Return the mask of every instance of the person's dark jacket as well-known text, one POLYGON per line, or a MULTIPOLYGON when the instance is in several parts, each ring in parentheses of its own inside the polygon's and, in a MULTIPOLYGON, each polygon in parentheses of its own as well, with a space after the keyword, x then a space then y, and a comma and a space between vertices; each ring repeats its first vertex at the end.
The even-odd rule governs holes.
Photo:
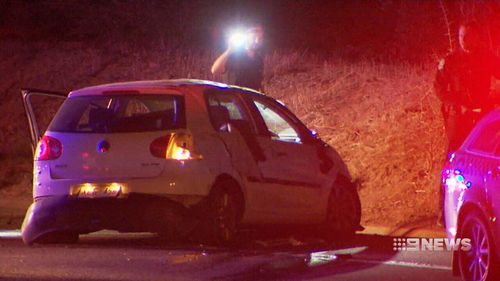
POLYGON ((264 61, 262 51, 258 50, 253 58, 248 55, 245 51, 235 52, 231 54, 227 62, 226 67, 226 79, 228 84, 233 84, 239 86, 246 87, 261 91, 263 87, 262 86, 263 77, 264 61))
POLYGON ((440 62, 436 76, 435 83, 436 93, 444 105, 457 106, 462 106, 469 109, 486 108, 492 107, 494 101, 490 90, 492 77, 500 78, 500 59, 492 53, 486 50, 473 54, 466 53, 460 49, 449 54, 440 62))

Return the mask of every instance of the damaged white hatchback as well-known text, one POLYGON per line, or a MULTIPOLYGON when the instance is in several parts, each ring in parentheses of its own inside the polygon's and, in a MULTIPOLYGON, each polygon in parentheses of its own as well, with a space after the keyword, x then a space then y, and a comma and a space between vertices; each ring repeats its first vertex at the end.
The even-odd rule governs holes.
POLYGON ((145 231, 168 234, 181 232, 185 235, 202 234, 208 241, 219 244, 229 242, 240 227, 260 225, 320 225, 321 232, 332 238, 352 235, 360 226, 360 203, 356 188, 345 165, 335 150, 323 142, 283 105, 269 97, 251 90, 207 81, 189 80, 165 80, 119 83, 89 87, 66 94, 30 89, 21 90, 30 128, 34 148, 33 193, 34 201, 28 210, 22 228, 22 237, 26 244, 49 242, 77 242, 78 235, 105 229, 117 230, 123 232, 145 231), (32 102, 35 96, 65 99, 46 130, 42 129, 35 114, 36 105, 32 102))

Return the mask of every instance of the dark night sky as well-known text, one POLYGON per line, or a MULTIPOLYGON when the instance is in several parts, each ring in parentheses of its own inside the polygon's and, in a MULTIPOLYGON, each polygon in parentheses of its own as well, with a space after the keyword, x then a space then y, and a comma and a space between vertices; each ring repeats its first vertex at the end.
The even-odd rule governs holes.
MULTIPOLYGON (((59 1, 0 1, 0 38, 30 41, 83 41, 97 43, 104 41, 125 41, 146 46, 162 39, 173 45, 218 48, 225 30, 236 23, 260 22, 266 27, 268 44, 276 48, 306 49, 312 51, 328 52, 348 57, 365 56, 382 56, 410 60, 418 59, 445 52, 448 47, 447 30, 439 1, 318 1, 291 1, 287 0, 273 1, 203 1, 199 0, 183 1, 59 1)), ((468 7, 470 2, 444 1, 450 18, 453 36, 455 36, 456 24, 466 18, 481 19, 489 27, 493 24, 491 19, 498 14, 498 5, 491 1, 480 9, 468 7), (471 12, 472 16, 466 15, 468 10, 481 12, 471 12)))

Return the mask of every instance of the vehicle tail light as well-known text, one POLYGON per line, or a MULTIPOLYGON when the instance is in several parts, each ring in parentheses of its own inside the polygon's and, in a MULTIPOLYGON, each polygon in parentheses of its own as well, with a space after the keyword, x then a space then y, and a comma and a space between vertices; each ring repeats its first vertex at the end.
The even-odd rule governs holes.
POLYGON ((181 160, 201 159, 203 157, 193 152, 193 139, 191 134, 185 133, 172 133, 172 134, 158 138, 153 141, 150 146, 150 151, 152 155, 159 158, 181 160))
POLYGON ((193 142, 191 134, 181 133, 176 133, 178 134, 173 134, 172 138, 169 144, 166 155, 166 159, 186 160, 193 159, 191 153, 192 148, 193 150, 193 142))
POLYGON ((154 140, 150 145, 150 151, 153 156, 160 158, 166 158, 166 154, 169 144, 171 136, 172 135, 166 135, 168 136, 163 136, 154 140))
POLYGON ((38 143, 35 154, 35 160, 41 161, 48 160, 54 160, 59 158, 62 154, 63 148, 61 142, 55 138, 48 136, 43 136, 41 140, 38 143))

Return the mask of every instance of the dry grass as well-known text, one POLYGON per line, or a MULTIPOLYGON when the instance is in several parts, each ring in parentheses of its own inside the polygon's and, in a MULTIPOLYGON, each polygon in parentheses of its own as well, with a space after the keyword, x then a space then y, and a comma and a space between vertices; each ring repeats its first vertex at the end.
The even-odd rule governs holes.
POLYGON ((351 63, 342 61, 327 61, 319 64, 315 58, 304 58, 302 61, 303 71, 290 73, 280 70, 283 74, 274 76, 268 83, 268 93, 282 100, 309 126, 319 132, 320 136, 338 150, 348 166, 354 178, 361 183, 360 193, 363 206, 363 223, 399 226, 417 221, 435 218, 438 211, 439 170, 444 159, 445 141, 439 103, 432 90, 433 66, 387 65, 368 62, 351 63))
MULTIPOLYGON (((363 222, 369 224, 401 225, 432 217, 437 214, 438 177, 445 146, 438 103, 431 90, 433 66, 389 65, 370 62, 351 62, 336 60, 325 61, 314 55, 300 52, 276 52, 269 55, 266 60, 265 87, 268 94, 283 101, 309 126, 319 132, 323 139, 337 149, 348 165, 353 175, 361 184, 360 192, 363 206, 363 222)), ((211 52, 191 51, 164 45, 149 49, 135 49, 130 46, 109 44, 105 47, 98 48, 77 43, 43 44, 25 45, 12 42, 0 44, 0 89, 2 96, 0 110, 4 113, 0 121, 0 160, 1 192, 6 196, 26 196, 30 188, 31 152, 28 140, 29 136, 18 92, 20 87, 34 87, 65 91, 89 85, 130 80, 178 78, 185 77, 190 78, 211 79, 209 69, 215 54, 211 52)))

